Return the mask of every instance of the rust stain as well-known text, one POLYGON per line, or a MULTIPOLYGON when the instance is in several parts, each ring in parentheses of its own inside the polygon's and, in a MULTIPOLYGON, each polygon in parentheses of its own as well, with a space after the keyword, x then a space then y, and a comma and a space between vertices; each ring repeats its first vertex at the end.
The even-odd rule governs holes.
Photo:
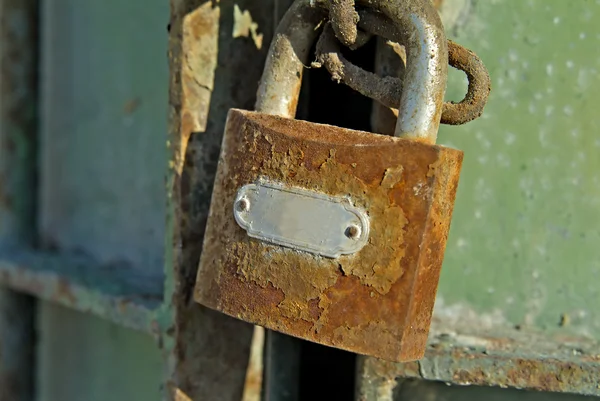
POLYGON ((396 360, 418 359, 424 351, 449 223, 448 204, 452 205, 462 152, 401 139, 356 132, 344 129, 234 110, 230 113, 214 195, 220 202, 212 207, 197 280, 196 299, 206 305, 250 322, 326 344, 354 351, 396 360), (331 195, 350 195, 354 203, 368 210, 371 226, 369 242, 359 253, 332 260, 271 245, 249 238, 235 222, 231 214, 234 195, 240 186, 255 181, 260 175, 292 186, 314 188, 331 195), (426 196, 415 197, 413 187, 418 183, 424 184, 426 196))
POLYGON ((512 361, 509 369, 505 371, 503 375, 497 375, 495 369, 485 369, 481 368, 473 369, 460 369, 454 372, 452 379, 455 383, 463 385, 488 385, 492 383, 501 387, 523 388, 549 392, 564 392, 569 389, 576 383, 588 381, 591 379, 589 373, 580 365, 573 363, 560 363, 549 368, 548 361, 540 360, 532 360, 518 359, 512 361))
MULTIPOLYGON (((321 191, 333 195, 352 194, 355 204, 368 210, 372 224, 372 233, 368 243, 358 255, 341 257, 337 261, 321 258, 316 261, 303 254, 274 247, 270 255, 269 264, 265 264, 258 249, 242 252, 246 255, 255 255, 258 259, 243 261, 255 274, 284 282, 285 288, 271 280, 275 287, 283 290, 292 305, 305 308, 306 302, 316 298, 320 294, 335 283, 338 275, 337 268, 341 268, 345 275, 353 275, 359 278, 362 284, 370 286, 380 293, 386 294, 402 274, 402 269, 398 267, 403 255, 403 230, 407 221, 401 208, 396 205, 390 206, 390 191, 400 182, 402 166, 387 168, 382 179, 372 180, 377 175, 369 171, 368 183, 353 174, 356 168, 350 164, 337 163, 335 149, 328 149, 328 157, 324 160, 315 157, 307 159, 300 145, 291 142, 289 149, 283 146, 278 149, 268 134, 263 138, 271 145, 270 154, 262 160, 261 174, 286 184, 309 188, 318 186, 321 191), (300 278, 302 282, 290 282, 288 274, 282 273, 291 269, 300 278), (304 279, 309 279, 311 284, 303 283, 304 279), (297 269, 307 269, 299 274, 297 269)), ((252 142, 246 144, 246 149, 250 151, 256 148, 256 142, 261 134, 253 129, 252 142)), ((261 243, 251 243, 243 246, 253 245, 263 247, 261 243)))
POLYGON ((560 392, 564 387, 566 383, 572 383, 573 379, 580 380, 577 378, 583 376, 584 371, 582 367, 572 363, 562 364, 556 372, 548 371, 541 366, 541 361, 520 360, 515 363, 514 368, 508 371, 506 377, 506 385, 512 385, 513 387, 528 388, 533 388, 551 392, 560 392))
MULTIPOLYGON (((307 188, 318 186, 321 191, 334 195, 353 194, 356 205, 368 209, 372 223, 372 232, 369 242, 358 255, 342 257, 336 261, 322 258, 315 261, 311 258, 307 259, 305 254, 273 247, 268 254, 269 263, 265 263, 264 256, 261 251, 263 244, 256 242, 234 243, 232 251, 237 255, 244 255, 244 259, 238 259, 238 265, 242 268, 237 272, 245 278, 249 277, 263 288, 269 281, 277 288, 283 290, 286 298, 280 308, 306 309, 306 303, 320 294, 336 282, 338 265, 343 270, 344 274, 358 277, 362 284, 370 286, 380 293, 386 294, 402 274, 402 269, 398 267, 403 257, 403 229, 406 224, 406 218, 401 208, 396 205, 390 206, 389 192, 401 179, 393 172, 401 171, 402 167, 387 169, 381 185, 369 185, 357 177, 351 174, 348 165, 337 163, 335 149, 330 149, 328 157, 324 161, 305 159, 305 152, 295 144, 280 151, 272 144, 272 140, 267 134, 263 139, 271 145, 270 153, 262 162, 260 173, 281 182, 307 188), (297 277, 295 281, 290 281, 290 277, 297 277)), ((261 135, 254 131, 251 142, 246 142, 246 150, 252 151, 261 135)), ((299 314, 303 316, 307 313, 303 311, 299 314)))
POLYGON ((333 285, 337 279, 334 262, 326 259, 321 259, 318 267, 302 261, 303 255, 291 250, 280 251, 274 248, 269 250, 267 254, 263 254, 263 244, 254 241, 245 243, 233 243, 227 252, 231 252, 238 267, 237 275, 244 281, 251 281, 266 289, 270 284, 275 288, 282 291, 284 297, 278 306, 284 316, 295 319, 300 319, 310 322, 315 322, 310 313, 309 303, 312 299, 317 299, 325 290, 333 285), (269 262, 265 264, 265 255, 269 262))

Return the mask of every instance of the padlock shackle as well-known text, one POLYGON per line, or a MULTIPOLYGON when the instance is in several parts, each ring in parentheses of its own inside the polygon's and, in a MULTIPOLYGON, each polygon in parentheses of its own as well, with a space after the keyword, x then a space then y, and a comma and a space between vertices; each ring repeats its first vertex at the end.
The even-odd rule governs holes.
MULTIPOLYGON (((440 123, 447 81, 448 61, 447 40, 441 20, 437 12, 429 0, 357 0, 359 4, 379 11, 388 17, 396 26, 399 37, 386 38, 403 44, 406 48, 407 60, 395 136, 410 138, 430 143, 435 143, 440 123)), ((310 63, 312 47, 319 33, 317 28, 327 15, 323 7, 327 6, 325 0, 296 0, 286 13, 278 27, 268 54, 263 75, 259 87, 256 105, 256 111, 292 118, 295 116, 301 85, 303 68, 310 63)))
POLYGON ((320 32, 317 27, 327 16, 327 11, 324 7, 311 6, 311 0, 296 0, 290 7, 281 20, 273 37, 266 60, 263 74, 259 86, 255 108, 258 112, 289 118, 295 118, 302 81, 304 66, 310 65, 311 51, 320 32))

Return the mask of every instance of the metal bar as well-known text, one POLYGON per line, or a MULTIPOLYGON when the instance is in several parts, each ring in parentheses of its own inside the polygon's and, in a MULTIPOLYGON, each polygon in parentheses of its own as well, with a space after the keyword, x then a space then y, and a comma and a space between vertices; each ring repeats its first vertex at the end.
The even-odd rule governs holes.
MULTIPOLYGON (((509 387, 541 391, 564 392, 591 395, 600 395, 597 378, 600 374, 600 344, 588 339, 572 337, 559 337, 517 327, 500 327, 496 325, 482 329, 489 325, 488 316, 480 316, 474 312, 460 314, 456 323, 446 317, 443 308, 438 308, 433 318, 438 320, 432 330, 427 353, 422 361, 403 364, 390 363, 366 357, 359 357, 356 399, 361 401, 374 400, 388 401, 405 399, 406 391, 402 391, 411 378, 428 381, 436 381, 465 386, 486 386, 509 387), (476 320, 468 316, 479 316, 476 320)), ((373 115, 373 126, 376 131, 387 134, 391 133, 389 110, 375 103, 373 115)), ((392 68, 397 59, 386 47, 378 52, 379 62, 378 73, 385 76, 386 68, 392 68)), ((454 399, 441 389, 437 392, 440 399, 454 399)), ((458 399, 467 399, 466 393, 459 393, 458 399)), ((413 399, 423 399, 424 395, 420 394, 413 399)), ((475 399, 485 399, 480 393, 475 399)), ((428 393, 430 399, 438 398, 428 393)), ((519 398, 526 398, 519 392, 519 398)), ((429 386, 437 384, 427 382, 429 386)))
POLYGON ((140 275, 140 271, 124 265, 102 265, 85 256, 45 252, 26 249, 17 249, 13 248, 0 250, 0 285, 76 310, 93 314, 128 328, 156 334, 158 327, 154 319, 154 313, 160 307, 162 299, 162 281, 150 276, 146 277, 140 275))
POLYGON ((246 379, 242 401, 262 401, 263 384, 264 360, 263 354, 265 342, 265 331, 263 327, 255 326, 253 335, 250 358, 246 374, 246 379))
MULTIPOLYGON (((38 37, 38 2, 34 0, 0 0, 0 245, 7 246, 32 242, 36 234, 35 226, 36 128, 38 37)), ((35 302, 33 298, 4 289, 0 289, 0 400, 30 401, 34 399, 34 326, 35 302)))

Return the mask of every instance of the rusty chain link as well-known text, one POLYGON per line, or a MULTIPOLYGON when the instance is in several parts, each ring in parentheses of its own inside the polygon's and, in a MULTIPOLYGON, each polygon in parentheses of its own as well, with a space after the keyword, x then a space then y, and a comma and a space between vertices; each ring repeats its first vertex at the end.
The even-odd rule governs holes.
POLYGON ((488 71, 480 58, 473 52, 449 40, 448 45, 449 65, 464 72, 468 79, 468 88, 465 97, 459 103, 451 102, 445 102, 441 120, 441 124, 454 125, 460 125, 479 118, 482 114, 490 94, 491 90, 491 80, 488 71))
POLYGON ((332 24, 327 23, 325 26, 316 46, 317 58, 317 66, 324 66, 329 72, 334 80, 339 83, 342 82, 354 90, 365 96, 376 100, 388 107, 397 108, 400 103, 400 97, 402 86, 402 79, 393 77, 380 77, 373 73, 367 71, 351 63, 342 55, 340 47, 333 30, 332 24))
MULTIPOLYGON (((337 82, 342 82, 362 94, 375 100, 395 110, 400 103, 403 83, 401 78, 393 77, 381 77, 358 67, 349 62, 342 54, 338 41, 353 50, 365 44, 372 35, 382 36, 394 42, 401 42, 401 35, 389 21, 379 14, 364 10, 359 13, 355 10, 355 0, 328 0, 330 23, 326 24, 317 45, 317 60, 316 67, 323 65, 337 82)), ((485 65, 475 53, 449 40, 448 45, 448 61, 450 66, 466 73, 469 83, 466 95, 461 102, 444 102, 441 123, 451 125, 461 125, 480 117, 487 102, 491 88, 491 81, 485 65)))
POLYGON ((358 29, 359 15, 355 8, 355 0, 327 0, 327 5, 329 12, 329 18, 332 27, 338 40, 345 46, 352 50, 356 50, 366 44, 371 39, 372 35, 358 29))

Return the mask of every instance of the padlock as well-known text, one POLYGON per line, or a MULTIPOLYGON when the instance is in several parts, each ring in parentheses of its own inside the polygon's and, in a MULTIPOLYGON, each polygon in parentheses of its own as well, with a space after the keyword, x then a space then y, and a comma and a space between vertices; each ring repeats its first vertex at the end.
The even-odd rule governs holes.
POLYGON ((419 0, 423 7, 414 7, 415 1, 368 0, 393 22, 404 35, 407 52, 407 67, 395 138, 294 119, 304 65, 308 65, 311 48, 326 12, 309 0, 297 0, 284 16, 271 46, 259 88, 256 112, 233 109, 228 114, 195 289, 194 299, 203 305, 263 327, 325 345, 393 361, 419 360, 424 354, 463 156, 461 151, 435 145, 447 79, 447 46, 442 24, 428 0, 419 0))

